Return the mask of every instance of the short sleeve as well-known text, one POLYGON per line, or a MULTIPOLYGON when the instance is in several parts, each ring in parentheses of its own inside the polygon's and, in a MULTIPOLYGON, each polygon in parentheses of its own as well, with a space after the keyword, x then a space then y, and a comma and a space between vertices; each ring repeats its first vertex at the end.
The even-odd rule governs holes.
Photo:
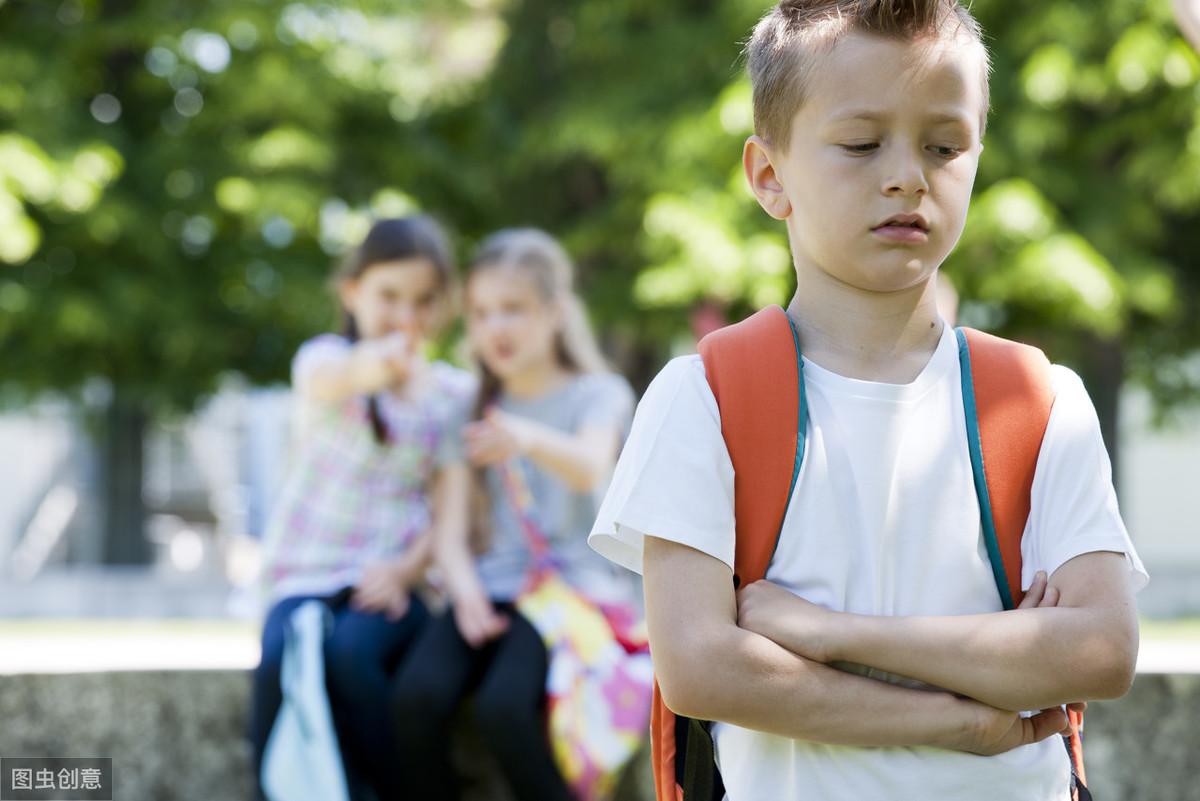
POLYGON ((328 363, 345 359, 352 349, 352 344, 343 337, 333 334, 324 334, 309 340, 300 347, 292 361, 291 373, 292 385, 297 391, 309 380, 315 370, 328 363))
POLYGON ((721 432, 718 407, 707 382, 699 355, 675 358, 657 375, 636 409, 630 431, 588 541, 592 548, 612 561, 640 574, 644 536, 650 535, 692 547, 732 566, 734 559, 734 472, 721 432))
POLYGON ((476 395, 475 380, 469 373, 450 366, 438 364, 438 368, 443 372, 439 379, 444 394, 447 412, 443 420, 435 455, 435 464, 437 468, 465 461, 465 448, 463 440, 463 430, 472 415, 476 395))
POLYGON ((1049 575, 1072 558, 1089 552, 1112 551, 1124 554, 1132 574, 1135 590, 1140 590, 1148 582, 1148 575, 1133 545, 1121 517, 1112 481, 1111 464, 1102 437, 1095 409, 1080 378, 1070 369, 1055 364, 1053 371, 1055 399, 1038 459, 1031 495, 1031 511, 1022 543, 1022 588, 1029 588, 1037 570, 1043 570, 1049 575))
POLYGON ((578 416, 576 422, 576 430, 591 427, 609 428, 617 430, 624 437, 628 430, 635 403, 634 394, 627 381, 622 377, 614 373, 595 373, 587 376, 580 400, 578 416))

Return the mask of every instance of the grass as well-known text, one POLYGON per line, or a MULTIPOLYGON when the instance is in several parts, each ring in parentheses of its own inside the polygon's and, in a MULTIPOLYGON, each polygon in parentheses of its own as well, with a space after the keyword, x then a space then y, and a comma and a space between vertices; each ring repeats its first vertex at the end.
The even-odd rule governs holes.
POLYGON ((1141 620, 1140 632, 1143 640, 1177 640, 1200 641, 1200 617, 1188 617, 1168 620, 1141 620))

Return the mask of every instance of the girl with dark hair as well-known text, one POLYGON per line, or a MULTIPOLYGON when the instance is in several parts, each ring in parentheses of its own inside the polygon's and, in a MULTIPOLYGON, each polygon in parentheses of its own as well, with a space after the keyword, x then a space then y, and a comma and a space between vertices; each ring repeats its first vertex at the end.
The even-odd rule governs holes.
POLYGON ((414 766, 396 764, 391 722, 385 713, 388 681, 429 614, 411 589, 422 580, 430 558, 433 530, 466 525, 470 477, 461 452, 460 433, 474 395, 474 379, 465 371, 423 358, 423 345, 448 315, 454 280, 449 246, 439 226, 430 218, 418 216, 378 221, 336 272, 333 283, 343 318, 343 333, 321 335, 302 345, 293 362, 293 385, 300 404, 298 453, 265 539, 264 577, 272 604, 263 628, 261 663, 255 674, 252 733, 257 781, 267 740, 281 702, 280 665, 287 619, 301 603, 315 598, 328 602, 334 621, 325 646, 326 685, 351 786, 365 781, 382 801, 398 798, 397 777, 414 766))
POLYGON ((484 240, 469 271, 465 304, 468 336, 482 379, 473 422, 463 431, 468 459, 477 470, 475 548, 462 529, 439 531, 433 546, 453 609, 426 627, 394 684, 393 711, 401 757, 423 765, 402 778, 407 798, 452 801, 460 796, 448 755, 450 722, 464 696, 474 695, 473 717, 487 747, 495 754, 516 798, 522 801, 568 801, 572 796, 553 754, 545 720, 548 655, 540 632, 518 607, 536 558, 523 529, 535 515, 557 570, 574 589, 597 602, 630 603, 636 588, 587 546, 587 535, 632 414, 634 395, 625 380, 605 367, 572 284, 572 266, 561 246, 544 231, 511 228, 484 240), (528 493, 516 498, 506 480, 519 471, 528 493))

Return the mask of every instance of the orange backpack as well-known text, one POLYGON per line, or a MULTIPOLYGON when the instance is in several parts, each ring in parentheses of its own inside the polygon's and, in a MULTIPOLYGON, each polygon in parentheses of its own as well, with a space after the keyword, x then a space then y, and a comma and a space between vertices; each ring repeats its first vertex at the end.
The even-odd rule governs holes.
MULTIPOLYGON (((803 459, 808 417, 797 332, 782 308, 771 305, 743 321, 709 334, 698 344, 708 380, 719 407, 723 436, 734 468, 736 525, 735 587, 766 577, 803 459)), ((1030 490, 1053 399, 1048 362, 1040 350, 970 329, 957 328, 967 435, 983 533, 999 594, 1005 609, 1013 609, 1022 599, 1020 543, 1030 509, 1030 490)), ((651 723, 652 753, 657 801, 722 801, 725 791, 715 763, 709 723, 677 716, 664 705, 656 682, 651 723)), ((1082 758, 1082 715, 1070 712, 1071 734, 1063 737, 1072 761, 1072 801, 1089 801, 1082 758)))

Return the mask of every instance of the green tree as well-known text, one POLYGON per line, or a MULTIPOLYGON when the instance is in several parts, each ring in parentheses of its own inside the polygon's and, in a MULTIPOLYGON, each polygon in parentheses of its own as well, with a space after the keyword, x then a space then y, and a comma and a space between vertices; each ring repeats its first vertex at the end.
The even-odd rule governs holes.
POLYGON ((153 416, 189 408, 231 370, 257 381, 281 379, 296 345, 334 318, 324 285, 332 256, 364 230, 365 212, 398 213, 416 204, 404 191, 410 121, 481 75, 498 43, 500 30, 494 13, 455 2, 358 4, 353 8, 262 2, 181 3, 66 0, 60 3, 0 2, 0 280, 0 332, 7 381, 31 393, 47 390, 72 391, 99 376, 111 390, 102 430, 107 560, 133 563, 146 557, 140 489, 143 434, 153 416))
MULTIPOLYGON (((230 370, 260 381, 282 378, 296 344, 331 321, 324 283, 331 257, 363 231, 367 214, 423 207, 451 222, 466 244, 495 227, 535 223, 561 236, 580 264, 582 287, 598 324, 625 370, 642 386, 678 341, 686 341, 689 309, 715 298, 735 317, 766 303, 786 301, 794 283, 783 229, 758 209, 740 177, 739 150, 751 126, 749 88, 740 68, 738 46, 768 4, 763 0, 417 0, 328 4, 66 0, 47 4, 10 0, 0 3, 0 325, 7 382, 31 391, 72 389, 96 375, 112 386, 113 470, 124 464, 133 483, 144 422, 164 410, 188 408, 230 370)), ((1054 359, 1079 367, 1094 395, 1112 448, 1118 388, 1128 375, 1150 387, 1164 408, 1196 398, 1200 379, 1189 361, 1200 344, 1200 224, 1200 62, 1175 29, 1167 1, 1107 0, 1084 8, 1067 0, 974 2, 993 53, 993 114, 967 232, 945 268, 964 291, 963 321, 1043 344, 1054 359)))

